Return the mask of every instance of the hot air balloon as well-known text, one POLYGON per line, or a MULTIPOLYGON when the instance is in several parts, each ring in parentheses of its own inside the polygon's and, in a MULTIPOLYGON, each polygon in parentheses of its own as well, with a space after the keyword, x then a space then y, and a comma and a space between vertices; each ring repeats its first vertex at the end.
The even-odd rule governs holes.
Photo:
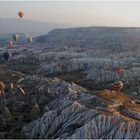
POLYGON ((123 82, 122 81, 118 81, 114 83, 113 83, 111 88, 113 89, 111 90, 118 91, 119 92, 123 87, 123 82))
POLYGON ((8 41, 8 48, 12 48, 13 44, 13 42, 12 41, 8 41))
POLYGON ((7 50, 8 51, 5 51, 3 55, 4 59, 6 59, 8 61, 12 58, 12 54, 11 51, 7 50))
POLYGON ((30 36, 29 35, 27 39, 29 44, 32 42, 32 37, 30 36))
POLYGON ((21 19, 24 15, 25 14, 21 11, 20 12, 19 10, 18 15, 21 19))
POLYGON ((117 73, 120 74, 124 73, 125 71, 125 69, 121 67, 117 67, 116 70, 117 73))
POLYGON ((19 38, 19 35, 18 34, 14 34, 13 37, 13 38, 16 42, 19 38))

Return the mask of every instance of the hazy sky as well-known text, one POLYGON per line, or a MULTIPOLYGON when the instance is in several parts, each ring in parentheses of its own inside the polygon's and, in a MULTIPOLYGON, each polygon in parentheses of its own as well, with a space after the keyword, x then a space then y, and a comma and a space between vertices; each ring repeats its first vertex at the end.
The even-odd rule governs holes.
POLYGON ((25 14, 24 18, 39 21, 43 21, 51 23, 70 24, 70 25, 91 26, 139 26, 140 28, 140 1, 126 1, 122 2, 120 1, 116 2, 110 1, 98 1, 78 2, 71 1, 67 2, 62 1, 56 2, 58 1, 49 2, 45 1, 39 2, 18 1, 12 2, 5 1, 0 1, 0 18, 18 18, 16 13, 20 10, 24 10, 25 14))

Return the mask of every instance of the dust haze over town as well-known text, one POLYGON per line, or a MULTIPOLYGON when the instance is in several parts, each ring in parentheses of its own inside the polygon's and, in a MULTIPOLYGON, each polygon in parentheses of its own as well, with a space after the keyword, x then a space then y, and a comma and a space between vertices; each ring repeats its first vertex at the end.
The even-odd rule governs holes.
POLYGON ((56 139, 56 138, 69 139, 140 139, 140 45, 140 1, 87 1, 19 1, 0 1, 0 138, 21 138, 56 139))

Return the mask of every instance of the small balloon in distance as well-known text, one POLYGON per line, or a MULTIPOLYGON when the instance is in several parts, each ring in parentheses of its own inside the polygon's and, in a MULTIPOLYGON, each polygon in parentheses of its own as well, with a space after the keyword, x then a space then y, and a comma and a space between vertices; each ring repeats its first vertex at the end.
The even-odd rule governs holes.
POLYGON ((3 55, 3 58, 7 60, 8 61, 12 58, 12 54, 11 51, 7 50, 6 50, 3 55))
POLYGON ((27 40, 29 44, 32 43, 32 37, 30 36, 28 36, 27 40))
POLYGON ((21 19, 24 15, 24 12, 20 11, 19 10, 18 15, 21 19))
POLYGON ((16 42, 17 40, 18 42, 19 36, 18 34, 14 34, 13 37, 13 38, 16 42))
POLYGON ((10 41, 8 41, 8 48, 12 48, 13 47, 13 43, 10 39, 10 41))

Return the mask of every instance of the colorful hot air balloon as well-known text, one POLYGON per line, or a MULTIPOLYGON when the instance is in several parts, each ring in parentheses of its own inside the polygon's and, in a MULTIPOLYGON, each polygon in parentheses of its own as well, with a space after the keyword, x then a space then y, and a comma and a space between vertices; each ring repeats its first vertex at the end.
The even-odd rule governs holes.
POLYGON ((32 43, 32 37, 30 36, 29 35, 27 39, 29 44, 32 43))
POLYGON ((123 87, 123 82, 122 81, 118 81, 114 83, 113 82, 111 89, 112 87, 112 90, 116 91, 120 91, 123 87))
POLYGON ((19 10, 18 15, 21 19, 24 15, 25 14, 21 11, 20 12, 19 10))
POLYGON ((16 42, 19 38, 19 35, 18 34, 14 34, 13 37, 13 38, 16 42))
POLYGON ((8 41, 8 48, 12 48, 13 44, 13 42, 12 41, 8 41))
POLYGON ((4 59, 6 59, 8 61, 12 58, 12 54, 10 50, 6 50, 3 55, 4 59))

